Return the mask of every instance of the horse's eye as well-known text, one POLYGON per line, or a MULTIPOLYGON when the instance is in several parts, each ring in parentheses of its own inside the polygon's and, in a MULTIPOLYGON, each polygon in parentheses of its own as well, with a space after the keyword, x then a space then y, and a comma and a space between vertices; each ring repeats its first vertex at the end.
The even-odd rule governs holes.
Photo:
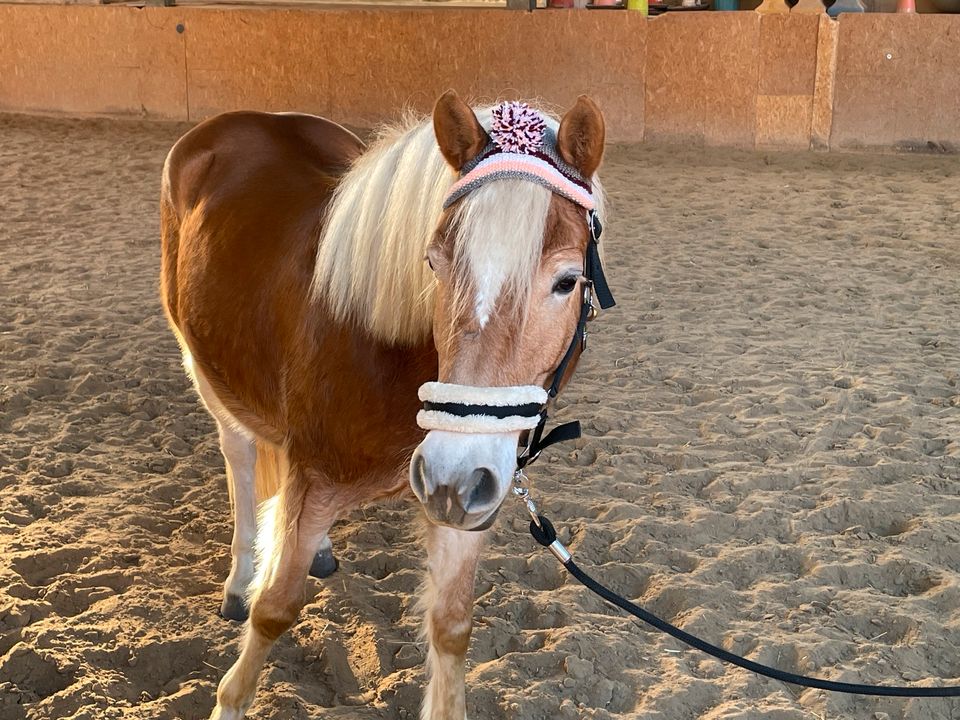
POLYGON ((576 288, 578 279, 576 276, 569 275, 558 280, 553 287, 553 292, 560 294, 569 294, 576 288))
POLYGON ((431 260, 428 255, 425 259, 430 269, 430 270, 435 272, 435 268, 434 268, 431 260))

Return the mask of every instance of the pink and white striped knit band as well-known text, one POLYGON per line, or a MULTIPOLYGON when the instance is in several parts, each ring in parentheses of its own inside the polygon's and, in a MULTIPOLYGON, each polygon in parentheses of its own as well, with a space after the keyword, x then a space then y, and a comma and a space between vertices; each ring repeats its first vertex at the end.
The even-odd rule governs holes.
POLYGON ((464 165, 459 178, 449 190, 443 204, 445 208, 471 191, 490 181, 501 179, 523 179, 537 183, 568 199, 589 211, 596 208, 591 182, 559 156, 555 131, 547 126, 541 115, 524 103, 506 102, 493 109, 493 126, 490 131, 491 141, 474 159, 464 165))

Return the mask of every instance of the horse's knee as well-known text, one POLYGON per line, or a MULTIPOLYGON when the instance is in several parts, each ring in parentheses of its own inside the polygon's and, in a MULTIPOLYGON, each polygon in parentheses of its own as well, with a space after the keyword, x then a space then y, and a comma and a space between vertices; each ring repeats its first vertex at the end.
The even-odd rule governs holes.
POLYGON ((431 619, 429 633, 432 646, 440 653, 462 657, 467 653, 472 632, 472 619, 468 617, 457 619, 442 615, 438 616, 434 615, 431 619))
POLYGON ((274 641, 291 627, 295 622, 304 603, 304 598, 302 593, 297 598, 281 597, 271 593, 262 594, 254 600, 250 613, 251 629, 270 641, 274 641))

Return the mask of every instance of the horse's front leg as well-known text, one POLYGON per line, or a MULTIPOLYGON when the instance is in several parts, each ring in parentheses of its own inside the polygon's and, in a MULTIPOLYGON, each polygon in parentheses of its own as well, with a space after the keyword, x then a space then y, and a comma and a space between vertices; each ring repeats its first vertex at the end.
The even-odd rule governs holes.
POLYGON ((254 700, 258 678, 269 651, 279 636, 294 624, 305 601, 305 580, 316 550, 336 518, 337 510, 344 503, 334 494, 311 487, 301 469, 292 467, 289 478, 266 512, 258 541, 264 555, 255 580, 249 616, 238 659, 222 679, 218 687, 217 703, 210 720, 241 720, 254 700))
POLYGON ((429 679, 421 713, 421 720, 465 720, 465 660, 472 629, 475 572, 478 558, 483 542, 484 532, 461 531, 428 523, 426 537, 428 560, 428 573, 425 598, 425 634, 429 644, 427 667, 429 679))

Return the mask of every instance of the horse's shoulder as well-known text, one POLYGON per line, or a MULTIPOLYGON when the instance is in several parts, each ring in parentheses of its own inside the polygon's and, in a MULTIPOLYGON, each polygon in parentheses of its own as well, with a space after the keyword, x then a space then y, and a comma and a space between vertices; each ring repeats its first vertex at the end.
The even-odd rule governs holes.
POLYGON ((250 189, 251 182, 261 187, 290 186, 317 174, 339 177, 364 150, 364 145, 356 135, 332 121, 316 116, 293 113, 276 114, 247 111, 238 111, 218 115, 197 125, 182 137, 168 154, 163 177, 164 191, 180 214, 195 206, 200 197, 250 189))

